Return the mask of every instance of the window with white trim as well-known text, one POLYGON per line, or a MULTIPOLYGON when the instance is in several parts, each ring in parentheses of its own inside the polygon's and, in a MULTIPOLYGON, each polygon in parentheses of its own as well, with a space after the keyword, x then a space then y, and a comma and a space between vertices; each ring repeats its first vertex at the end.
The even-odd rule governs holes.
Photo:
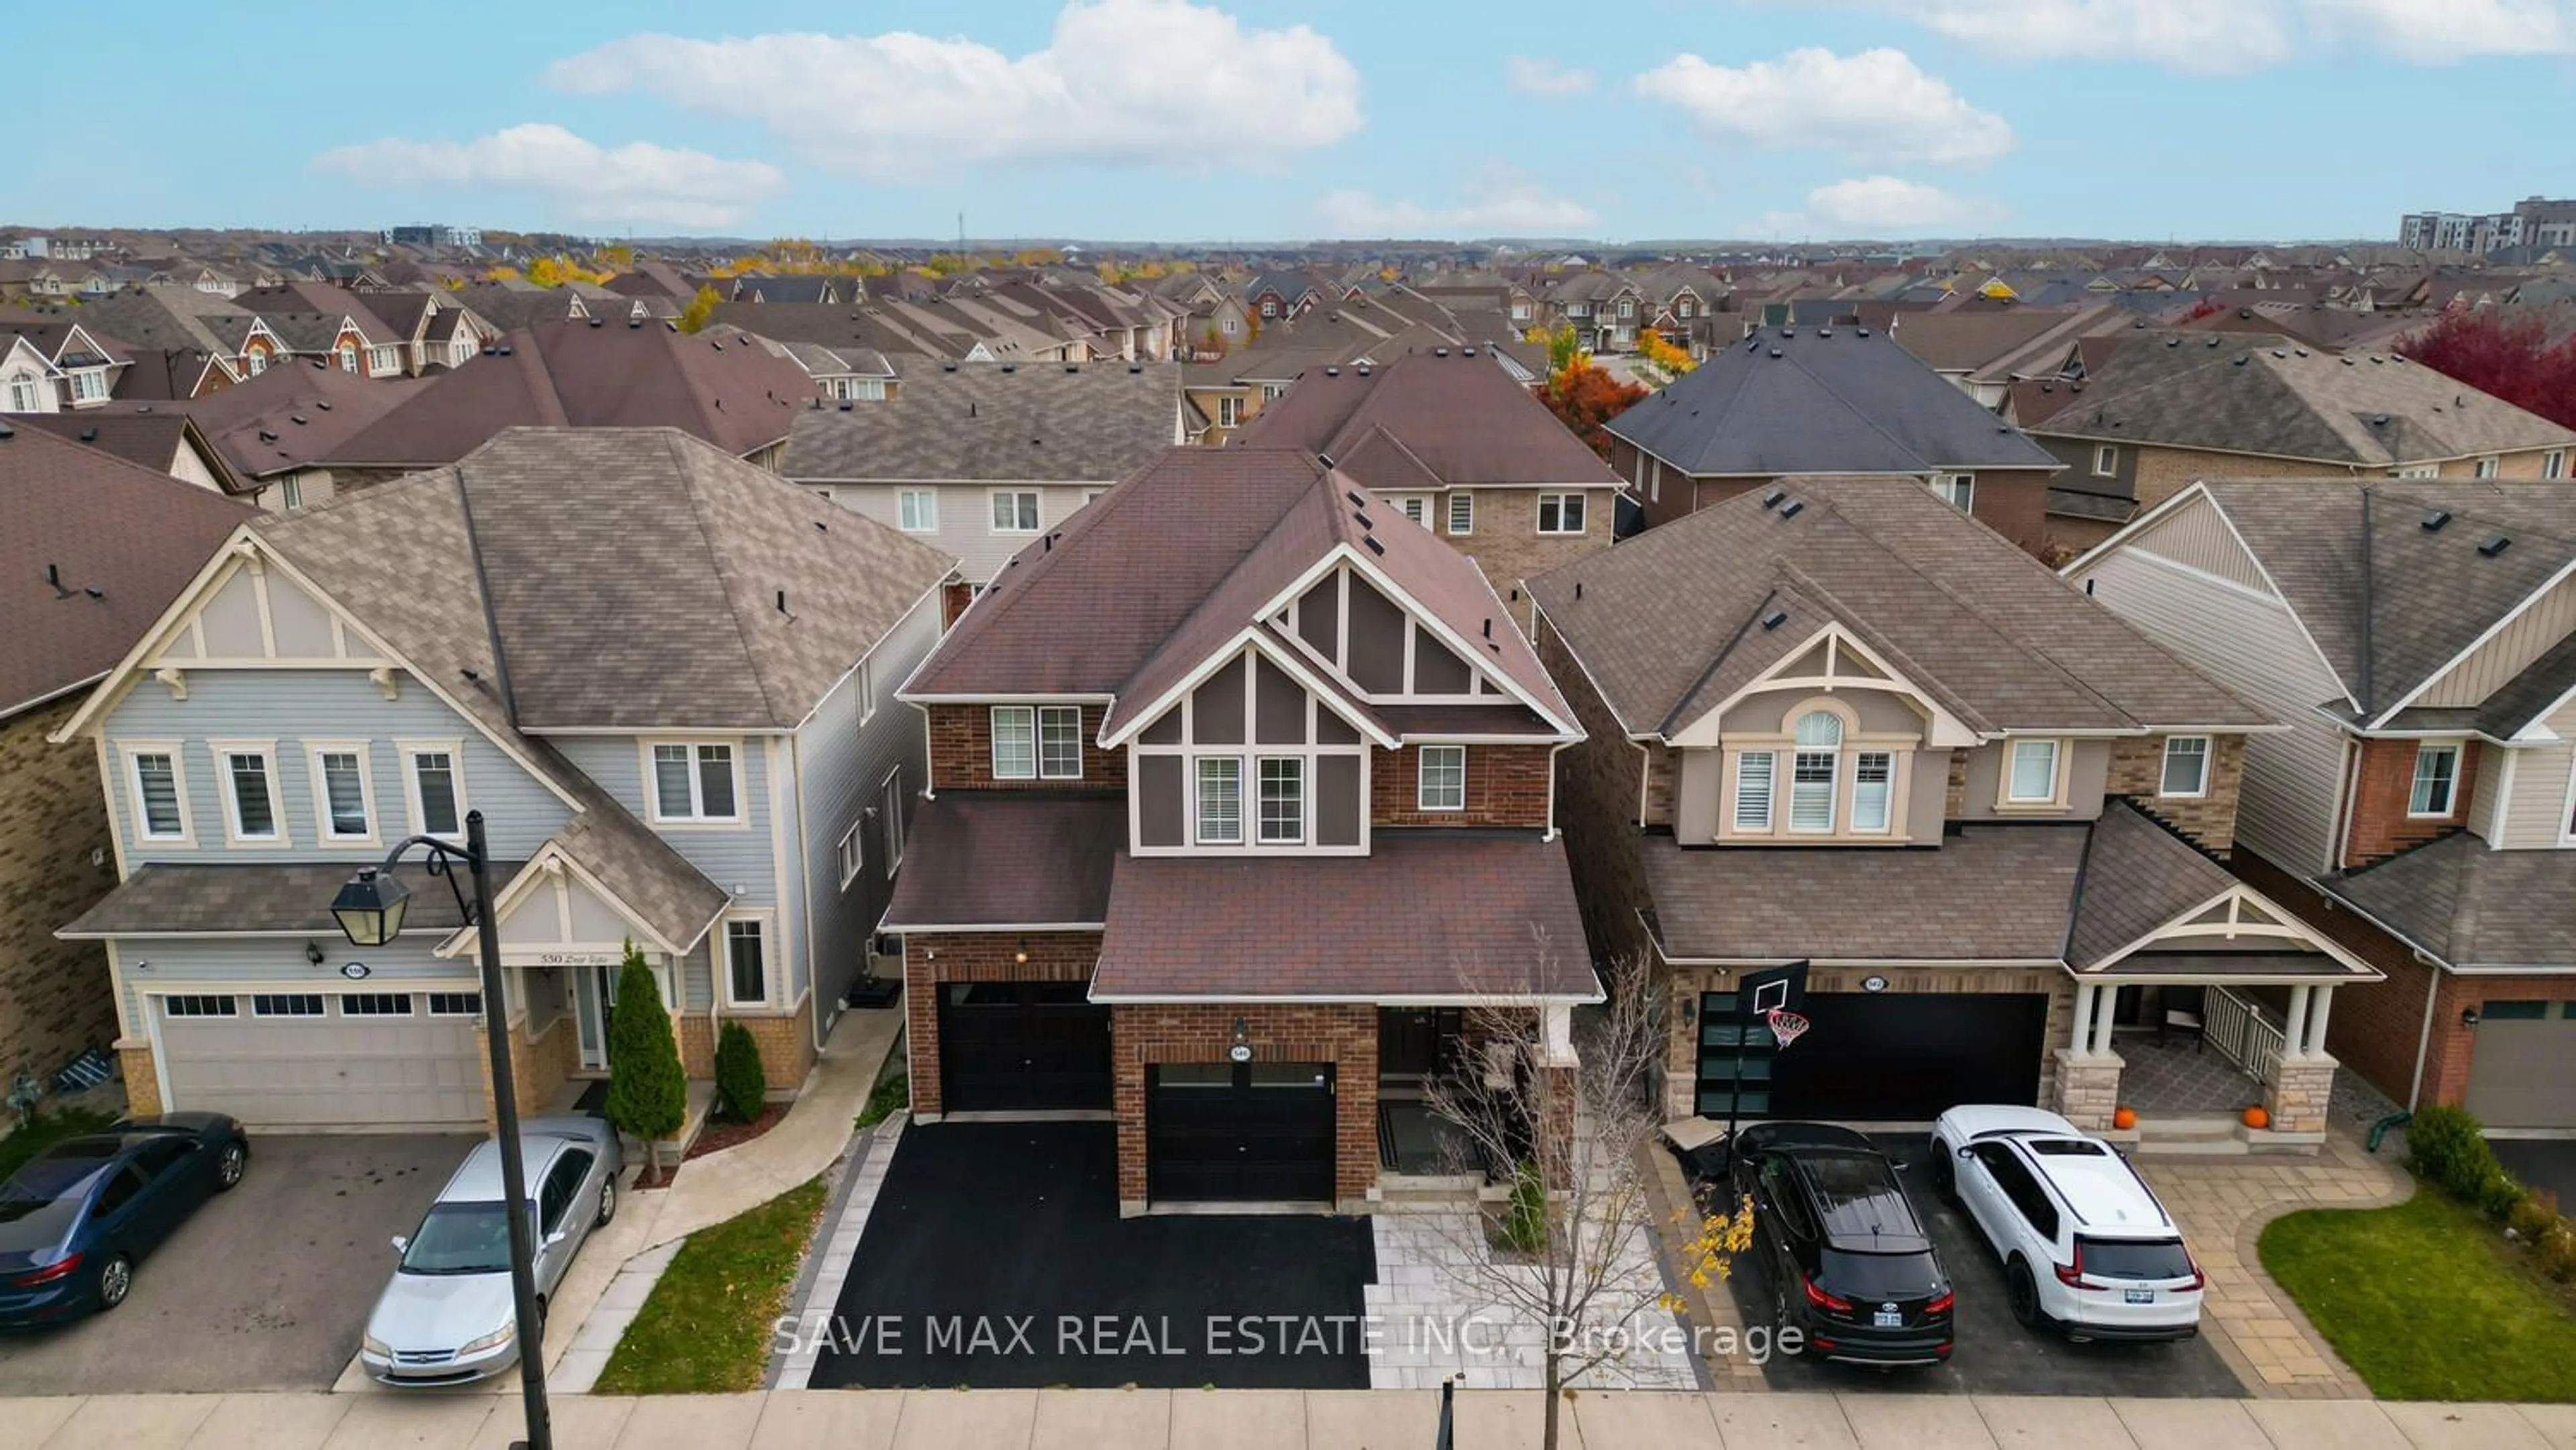
POLYGON ((990 493, 990 526, 993 533, 1036 533, 1040 527, 1039 494, 1033 490, 995 490, 990 493))
POLYGON ((857 668, 853 682, 856 690, 859 713, 859 724, 863 727, 871 721, 878 708, 871 663, 863 660, 857 668))
POLYGON ((400 365, 398 349, 393 346, 374 346, 369 349, 368 357, 370 376, 383 376, 399 371, 400 365))
POLYGON ((2163 757, 2158 794, 2167 797, 2197 797, 2207 794, 2210 742, 2206 736, 2176 736, 2167 738, 2163 757))
POLYGON ((185 841, 191 836, 178 753, 174 750, 130 750, 131 789, 140 836, 147 841, 185 841))
POLYGON ((286 512, 296 512, 301 510, 303 506, 300 478, 291 476, 282 480, 279 487, 281 509, 286 512))
POLYGON ((1537 499, 1537 531, 1543 535, 1580 535, 1585 531, 1587 498, 1583 493, 1541 493, 1537 499))
POLYGON ((69 374, 72 400, 75 404, 102 401, 108 397, 108 387, 104 368, 76 369, 69 374))
POLYGON ((230 1018, 237 1015, 237 999, 231 995, 185 994, 165 997, 163 1001, 164 1016, 170 1018, 230 1018))
POLYGON ((990 712, 990 740, 991 774, 997 780, 1036 779, 1038 767, 1034 708, 1029 706, 994 706, 990 712))
POLYGON ((2119 449, 2117 445, 2103 444, 2096 447, 2091 473, 2097 477, 2115 477, 2118 469, 2119 449))
POLYGON ((902 778, 902 768, 899 763, 880 783, 880 820, 882 835, 884 870, 887 877, 893 878, 902 862, 906 846, 905 795, 902 778))
POLYGON ((269 354, 264 348, 245 353, 245 360, 248 373, 252 376, 262 375, 269 364, 269 354))
POLYGON ((1841 718, 1828 711, 1816 710, 1799 717, 1793 733, 1797 750, 1793 753, 1789 829, 1794 833, 1831 833, 1836 821, 1836 790, 1843 725, 1841 718))
POLYGON ((252 999, 254 1017, 320 1017, 324 1015, 324 999, 319 993, 292 993, 288 994, 255 994, 252 999))
POLYGON ((1044 706, 1037 709, 1038 774, 1041 778, 1053 780, 1080 780, 1083 772, 1081 714, 1079 706, 1044 706))
POLYGON ((2057 800, 2057 784, 2061 752, 2060 742, 2052 739, 2018 739, 2011 742, 2008 752, 2004 799, 2007 804, 2022 805, 2050 804, 2057 800))
POLYGON ((429 1015, 435 1017, 461 1017, 480 1016, 482 1010, 479 992, 431 992, 427 994, 429 1015))
POLYGON ((414 1014, 413 997, 407 993, 351 993, 340 997, 340 1014, 345 1018, 368 1017, 407 1017, 414 1014))
POLYGON ((283 839, 276 798, 273 747, 218 747, 227 811, 227 826, 233 838, 239 841, 274 842, 283 839))
POLYGON ((1892 817, 1893 755, 1887 751, 1861 751, 1855 753, 1852 797, 1849 826, 1854 833, 1882 833, 1889 830, 1892 817))
POLYGON ((10 378, 8 384, 8 402, 7 411, 15 413, 32 413, 40 410, 41 385, 40 380, 31 376, 21 374, 10 378))
POLYGON ((2391 471, 2390 477, 2409 480, 2432 479, 2440 476, 2439 464, 2421 464, 2405 466, 2391 471))
POLYGON ((727 1006, 767 1006, 770 1001, 764 922, 755 918, 737 918, 727 922, 725 936, 727 1006))
POLYGON ((2548 480, 2558 480, 2566 477, 2566 466, 2567 456, 2565 450, 2550 450, 2543 455, 2541 478, 2548 480))
POLYGON ((2408 811, 2413 817, 2446 817, 2452 814, 2455 804, 2460 748, 2458 742, 2426 742, 2419 743, 2411 782, 2408 811))
POLYGON ((1235 757, 1200 757, 1196 762, 1197 839, 1200 844, 1239 844, 1242 840, 1242 761, 1235 757))
POLYGON ((1446 498, 1446 521, 1448 534, 1461 536, 1472 534, 1475 515, 1474 494, 1463 491, 1452 491, 1446 498))
POLYGON ((1396 510, 1415 524, 1427 526, 1429 515, 1429 501, 1426 495, 1395 495, 1392 500, 1396 510))
POLYGON ((731 822, 741 820, 739 780, 735 749, 730 743, 696 742, 668 742, 652 744, 654 818, 666 822, 731 822))
POLYGON ((367 754, 364 748, 333 745, 313 747, 313 766, 319 834, 325 841, 362 841, 372 839, 371 783, 368 779, 367 754))
POLYGON ((1258 787, 1258 841, 1262 844, 1295 844, 1304 841, 1304 772, 1306 761, 1301 757, 1259 757, 1257 763, 1258 787))
POLYGON ((1966 473, 1934 473, 1928 483, 1935 496, 1964 512, 1972 511, 1974 494, 1974 476, 1966 473))
POLYGON ((454 839, 463 835, 464 797, 456 749, 443 745, 436 747, 409 747, 404 750, 407 800, 413 833, 454 839))
POLYGON ((858 875, 863 867, 862 827, 855 823, 839 840, 836 851, 839 886, 845 890, 858 875))
POLYGON ((2474 465, 2474 477, 2481 479, 2490 479, 2498 477, 2500 473, 2500 459, 2494 455, 2477 458, 2474 465))
POLYGON ((359 369, 358 349, 355 344, 343 342, 336 350, 339 365, 343 371, 355 374, 359 369))
POLYGON ((1230 394, 1220 394, 1218 398, 1217 426, 1228 428, 1236 427, 1241 423, 1243 398, 1230 394))
POLYGON ((938 529, 938 495, 934 489, 904 489, 898 493, 898 526, 902 531, 918 533, 933 532, 938 529))
POLYGON ((1765 833, 1772 829, 1776 756, 1774 752, 1747 752, 1738 757, 1733 822, 1735 831, 1765 833))
POLYGON ((1417 809, 1422 811, 1457 812, 1465 809, 1467 747, 1463 745, 1426 745, 1419 748, 1417 791, 1417 809))

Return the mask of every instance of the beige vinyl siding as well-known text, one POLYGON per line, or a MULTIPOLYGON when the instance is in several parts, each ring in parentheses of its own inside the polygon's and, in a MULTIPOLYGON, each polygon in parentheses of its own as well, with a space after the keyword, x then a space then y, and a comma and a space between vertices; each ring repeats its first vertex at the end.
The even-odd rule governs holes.
POLYGON ((962 578, 970 584, 985 584, 1022 548, 1037 545, 1044 534, 1061 528, 1084 503, 1089 492, 1108 490, 1116 480, 1087 482, 900 483, 797 480, 816 488, 828 488, 835 504, 898 529, 901 492, 930 488, 937 493, 937 529, 906 535, 958 558, 962 578), (995 532, 991 527, 991 492, 999 489, 1039 493, 1039 532, 995 532))
POLYGON ((2193 501, 2162 522, 2132 538, 2128 545, 2215 575, 2252 590, 2270 592, 2258 565, 2239 543, 2219 510, 2205 497, 2193 501))
POLYGON ((2474 707, 2513 679, 2576 628, 2576 578, 2561 580, 2468 656, 2432 682, 2414 704, 2429 707, 2474 707))
MULTIPOLYGON (((2576 746, 2566 742, 2576 738, 2576 705, 2568 705, 2547 718, 2549 728, 2561 736, 2561 743, 2513 752, 2512 770, 2500 818, 2488 839, 2502 849, 2558 849, 2567 821, 2570 772, 2576 768, 2576 746)), ((2485 759, 2501 760, 2504 752, 2495 750, 2481 760, 2479 776, 2502 775, 2501 769, 2488 769, 2485 759)))
POLYGON ((2525 752, 2513 752, 2491 747, 2482 751, 2479 766, 2473 773, 2470 801, 2465 823, 2469 831, 2492 842, 2497 841, 2501 824, 2497 815, 2508 769, 2507 760, 2513 760, 2511 769, 2515 771, 2530 763, 2525 752))
POLYGON ((2175 567, 2171 562, 2137 548, 2123 548, 2102 558, 2078 580, 2091 585, 2096 599, 2267 713, 2287 730, 2250 736, 2236 830, 2237 841, 2286 869, 2304 873, 2329 866, 2335 802, 2343 763, 2343 733, 2314 708, 2342 692, 2281 601, 2175 567))

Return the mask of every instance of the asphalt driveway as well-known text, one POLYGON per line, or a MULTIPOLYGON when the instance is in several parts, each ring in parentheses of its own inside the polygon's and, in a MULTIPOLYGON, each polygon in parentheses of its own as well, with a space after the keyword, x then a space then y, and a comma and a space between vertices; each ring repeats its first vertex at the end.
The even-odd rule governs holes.
POLYGON ((1375 1278, 1375 1248, 1365 1219, 1299 1215, 1117 1216, 1114 1126, 1103 1123, 947 1123, 907 1127, 859 1243, 831 1336, 811 1375, 812 1387, 1073 1387, 1368 1388, 1360 1325, 1364 1285, 1375 1278))
POLYGON ((328 1389, 354 1353, 365 1317, 394 1262, 389 1237, 409 1232, 475 1140, 466 1136, 254 1136, 249 1170, 235 1191, 211 1199, 137 1269, 130 1298, 116 1310, 35 1334, 0 1334, 0 1384, 21 1395, 328 1389))
POLYGON ((2498 1160, 2516 1180, 2529 1187, 2553 1192, 2562 1206, 2576 1206, 2576 1141, 2557 1139, 2523 1139, 2503 1138, 2488 1140, 2498 1160))
MULTIPOLYGON (((1947 1364, 1929 1369, 1882 1372, 1808 1358, 1774 1355, 1764 1367, 1765 1379, 1774 1390, 2168 1397, 2242 1397, 2246 1392, 2212 1345, 2200 1338, 2169 1344, 2072 1344, 2060 1336, 2022 1328, 2009 1313, 2003 1267, 1965 1211, 1943 1201, 1933 1188, 1926 1163, 1927 1135, 1878 1135, 1873 1141, 1900 1165, 1905 1190, 1924 1218, 1956 1293, 1953 1354, 1947 1364)), ((1728 1281, 1745 1324, 1771 1323, 1771 1286, 1758 1254, 1739 1257, 1728 1281)))

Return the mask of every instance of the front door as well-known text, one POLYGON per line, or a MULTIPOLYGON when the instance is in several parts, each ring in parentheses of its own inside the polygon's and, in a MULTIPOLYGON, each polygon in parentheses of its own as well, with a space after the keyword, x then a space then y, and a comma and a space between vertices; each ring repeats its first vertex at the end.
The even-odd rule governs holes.
POLYGON ((1148 1068, 1148 1193, 1155 1202, 1329 1202, 1335 1198, 1335 1128, 1334 1065, 1327 1063, 1163 1064, 1148 1068))
POLYGON ((574 980, 578 1040, 581 1069, 588 1072, 606 1072, 608 1068, 609 1025, 616 993, 620 968, 608 966, 588 966, 569 969, 574 980))

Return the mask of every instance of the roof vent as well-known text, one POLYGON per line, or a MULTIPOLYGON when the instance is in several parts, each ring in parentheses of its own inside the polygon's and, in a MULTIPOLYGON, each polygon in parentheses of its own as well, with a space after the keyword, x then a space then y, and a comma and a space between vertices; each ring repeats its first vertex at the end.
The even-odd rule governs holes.
POLYGON ((2251 355, 2247 354, 2245 355, 2240 355, 2233 360, 2233 365, 2240 367, 2245 366, 2251 355))
POLYGON ((2168 339, 2167 345, 2169 349, 2178 348, 2181 342, 2179 337, 2168 339))
POLYGON ((316 407, 323 411, 328 411, 332 409, 332 404, 328 399, 317 400, 316 407))
POLYGON ((1127 372, 1132 375, 1139 374, 1144 370, 1142 362, 1132 361, 1128 364, 1127 372))
POLYGON ((1759 622, 1764 631, 1775 630, 1787 622, 1788 617, 1785 612, 1775 609, 1762 616, 1759 622))
POLYGON ((1796 334, 1794 326, 1783 326, 1780 333, 1781 338, 1793 338, 1796 334))
MULTIPOLYGON (((1346 490, 1345 496, 1356 509, 1364 508, 1367 502, 1365 498, 1357 492, 1346 490)), ((1319 458, 1324 458, 1324 455, 1319 455, 1319 458)), ((1329 463, 1327 458, 1327 467, 1329 463)))
POLYGON ((263 429, 258 432, 257 437, 262 443, 272 443, 278 440, 279 435, 273 431, 263 429))
POLYGON ((1806 506, 1803 500, 1792 499, 1782 505, 1779 510, 1779 516, 1784 519, 1795 518, 1806 506))
POLYGON ((1477 355, 1477 349, 1472 345, 1461 347, 1460 354, 1463 357, 1473 357, 1477 355))
POLYGON ((2374 365, 2379 365, 2384 363, 2385 359, 2378 355, 2371 355, 2369 361, 2374 365))
POLYGON ((299 413, 290 415, 290 419, 292 423, 298 426, 304 426, 308 424, 309 420, 305 415, 299 413))
POLYGON ((1434 348, 1434 356, 1444 358, 1449 356, 1450 350, 1446 345, 1434 348))
POLYGON ((1775 346, 1769 350, 1768 356, 1773 359, 1778 359, 1783 357, 1783 350, 1775 346))
POLYGON ((2284 359, 2289 355, 2284 349, 2273 349, 2271 355, 2278 359, 2284 359))
POLYGON ((2478 545, 2477 552, 2483 557, 2492 559, 2504 552, 2512 543, 2509 535, 2498 533, 2487 538, 2478 545))
POLYGON ((588 325, 594 329, 600 328, 603 324, 603 319, 597 317, 593 317, 588 320, 588 325))
POLYGON ((1064 366, 1064 371, 1069 374, 1074 374, 1079 373, 1080 369, 1079 363, 1073 362, 1067 362, 1064 366))
POLYGON ((1581 600, 1583 596, 1583 581, 1577 580, 1574 586, 1574 596, 1577 601, 1581 600))
POLYGON ((778 612, 784 613, 788 612, 787 593, 783 588, 775 591, 775 601, 778 612))
POLYGON ((497 355, 507 357, 513 355, 513 346, 505 344, 497 348, 497 355))
POLYGON ((2341 359, 2343 365, 2349 367, 2353 367, 2357 365, 2355 359, 2347 356, 2341 359))
POLYGON ((2373 421, 2374 426, 2386 426, 2391 420, 2390 415, 2382 413, 2374 416, 2373 421))
POLYGON ((839 402, 839 410, 843 412, 850 412, 854 410, 854 403, 852 400, 844 399, 839 402))
POLYGON ((1338 365, 1327 365, 1324 369, 1324 374, 1328 377, 1338 377, 1340 374, 1340 369, 1338 365))
POLYGON ((1819 338, 1830 338, 1832 334, 1831 330, 1829 326, 1819 326, 1816 333, 1819 338))
POLYGON ((85 443, 96 442, 98 435, 98 430, 94 425, 83 429, 80 435, 80 440, 85 443))
POLYGON ((1371 534, 1364 536, 1364 543, 1376 554, 1382 556, 1386 552, 1384 546, 1371 534))
POLYGON ((1857 337, 1866 338, 1870 335, 1869 329, 1865 327, 1860 327, 1855 329, 1857 337))
POLYGON ((952 373, 958 371, 958 363, 951 361, 942 363, 942 371, 952 373))
MULTIPOLYGON (((635 330, 640 329, 642 319, 631 315, 628 321, 629 330, 635 330)), ((599 325, 594 320, 593 326, 599 325)))
POLYGON ((2465 394, 2455 394, 2454 408, 2461 408, 2465 407, 2465 394))
POLYGON ((1778 507, 1787 497, 1785 490, 1773 489, 1764 495, 1761 502, 1764 509, 1768 510, 1778 507))
POLYGON ((719 352, 724 350, 724 345, 721 340, 710 340, 712 349, 719 352))
POLYGON ((2438 532, 2451 521, 2453 516, 2448 510, 2434 509, 2427 512, 2422 518, 2421 527, 2427 532, 2438 532))
POLYGON ((1354 519, 1365 532, 1373 532, 1374 526, 1373 521, 1364 513, 1354 513, 1354 519))
POLYGON ((1016 364, 1011 362, 1005 362, 1000 365, 1000 371, 1006 374, 1015 373, 1016 369, 1016 364))
POLYGON ((2212 349, 2216 349, 2222 345, 2223 339, 2217 336, 2212 336, 2208 341, 2207 346, 2212 349))

